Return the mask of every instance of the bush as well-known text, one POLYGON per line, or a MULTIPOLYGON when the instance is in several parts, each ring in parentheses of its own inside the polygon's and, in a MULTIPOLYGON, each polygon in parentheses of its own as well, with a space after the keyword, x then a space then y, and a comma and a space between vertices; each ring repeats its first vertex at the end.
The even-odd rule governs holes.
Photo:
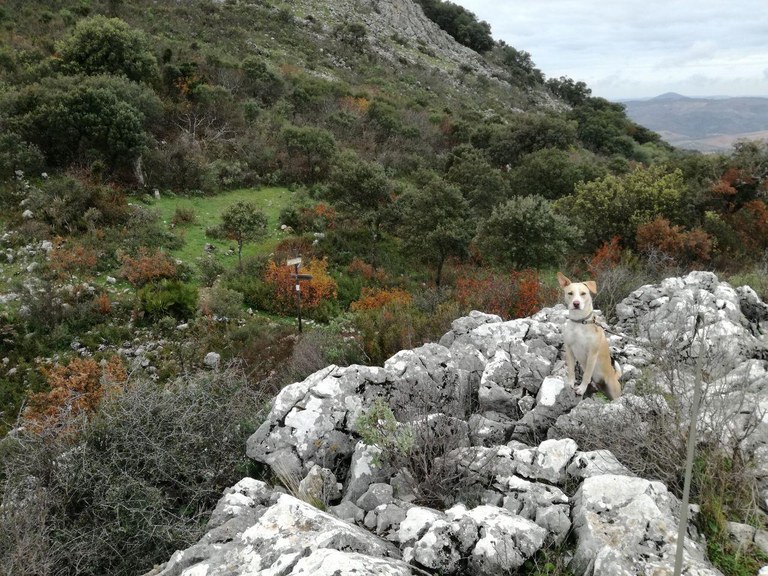
POLYGON ((175 210, 171 220, 172 224, 176 226, 181 225, 185 225, 194 223, 196 219, 196 211, 192 208, 183 207, 177 206, 175 210))
POLYGON ((532 315, 544 305, 556 301, 557 297, 556 291, 543 285, 536 271, 528 269, 519 272, 515 271, 505 274, 489 272, 470 275, 462 275, 456 282, 456 299, 464 313, 475 310, 498 315, 505 319, 519 318, 532 315))
POLYGON ((395 288, 387 290, 379 289, 363 288, 360 299, 351 303, 350 310, 355 311, 361 311, 381 308, 388 304, 393 303, 401 305, 409 305, 413 300, 412 295, 403 289, 395 288))
POLYGON ((76 161, 89 164, 96 160, 102 161, 111 169, 130 169, 150 144, 150 130, 156 126, 162 110, 161 102, 150 88, 120 77, 102 75, 89 77, 78 76, 46 78, 39 83, 26 85, 17 91, 12 90, 0 95, 0 107, 7 111, 7 130, 18 135, 20 139, 34 145, 43 152, 49 165, 64 166, 76 161))
POLYGON ((197 259, 197 265, 200 275, 200 280, 203 285, 208 287, 212 286, 217 279, 225 272, 225 268, 223 264, 217 260, 215 256, 211 255, 207 255, 197 259))
POLYGON ((382 365, 384 361, 400 350, 414 348, 428 342, 437 340, 450 329, 451 323, 458 315, 458 310, 454 301, 441 301, 433 307, 422 308, 417 305, 421 299, 417 294, 412 304, 394 300, 380 307, 356 312, 353 317, 353 323, 362 338, 363 346, 366 355, 374 365, 382 365))
POLYGON ((244 274, 236 276, 227 277, 224 282, 224 286, 229 289, 239 292, 243 295, 243 301, 245 305, 256 310, 269 311, 273 309, 274 305, 273 299, 274 293, 273 287, 259 277, 244 274))
POLYGON ((66 176, 58 178, 52 178, 46 181, 38 188, 32 188, 30 192, 27 207, 32 211, 36 218, 47 223, 58 233, 72 233, 86 229, 87 225, 84 216, 89 209, 96 206, 99 191, 93 187, 72 176, 66 176))
POLYGON ((679 221, 683 208, 681 200, 685 185, 682 172, 678 169, 670 171, 663 166, 653 166, 649 168, 638 167, 623 176, 608 175, 601 179, 577 184, 574 195, 559 199, 557 206, 565 213, 571 215, 583 232, 589 248, 593 249, 617 235, 625 245, 633 246, 637 226, 651 221, 660 216, 672 222, 679 221))
POLYGON ((119 274, 135 287, 142 287, 149 283, 156 282, 165 279, 174 279, 177 275, 177 267, 175 263, 169 256, 157 249, 153 252, 149 252, 146 248, 141 247, 136 258, 124 254, 119 257, 122 266, 119 274))
POLYGON ((107 18, 103 16, 96 16, 78 21, 73 34, 58 44, 59 55, 64 65, 75 73, 82 72, 91 75, 103 74, 122 75, 134 81, 150 81, 157 73, 156 61, 149 40, 140 30, 130 28, 128 24, 117 18, 107 18))
POLYGON ((638 252, 647 253, 655 251, 660 251, 683 265, 701 266, 706 264, 710 259, 712 247, 712 240, 706 232, 699 228, 685 230, 680 226, 673 226, 666 218, 658 217, 652 221, 638 226, 636 234, 636 241, 638 252))
POLYGON ((368 360, 363 350, 360 337, 348 323, 348 319, 343 318, 332 322, 327 326, 316 327, 306 331, 299 335, 296 340, 290 354, 281 364, 278 370, 278 377, 280 384, 287 384, 301 381, 313 373, 329 365, 347 366, 353 364, 366 364, 368 360))
POLYGON ((479 225, 476 243, 485 260, 492 262, 507 264, 519 269, 529 267, 538 268, 556 263, 563 258, 568 251, 579 247, 582 239, 578 229, 570 223, 566 217, 555 212, 550 202, 542 197, 535 196, 516 197, 494 208, 492 214, 479 225))
MULTIPOLYGON (((336 300, 336 283, 327 271, 327 261, 312 259, 300 272, 311 275, 311 279, 298 281, 301 287, 302 309, 310 313, 326 300, 336 300)), ((264 275, 264 280, 272 289, 273 298, 269 310, 277 313, 292 314, 296 307, 296 292, 295 287, 297 280, 291 277, 293 268, 270 261, 264 275)))
POLYGON ((64 245, 60 238, 48 256, 48 265, 52 272, 61 280, 67 278, 71 273, 76 272, 89 276, 97 264, 98 256, 94 249, 75 243, 69 246, 64 245))
POLYGON ((120 357, 113 356, 103 369, 91 358, 84 359, 76 358, 66 365, 58 365, 43 370, 50 391, 36 393, 29 396, 29 404, 24 413, 24 419, 34 430, 55 433, 70 425, 81 415, 89 417, 95 412, 105 392, 105 386, 125 382, 126 376, 120 357))
POLYGON ((40 150, 36 145, 23 141, 19 135, 12 133, 0 134, 0 180, 8 179, 14 176, 16 170, 20 170, 29 174, 36 174, 41 171, 44 163, 43 155, 40 150))
POLYGON ((137 253, 142 246, 149 251, 155 251, 161 248, 172 250, 181 246, 182 240, 169 232, 162 222, 158 212, 139 206, 133 205, 123 226, 116 231, 117 237, 113 240, 126 253, 137 253))
POLYGON ((229 319, 237 319, 243 315, 243 304, 244 298, 242 293, 227 288, 218 283, 209 288, 204 288, 200 290, 199 299, 199 309, 203 315, 229 319))
MULTIPOLYGON (((64 287, 59 287, 45 280, 38 284, 29 284, 21 294, 18 315, 28 333, 36 332, 36 344, 43 348, 59 338, 68 339, 70 330, 73 334, 85 332, 99 320, 93 309, 94 295, 90 286, 82 284, 64 287)), ((26 345, 27 339, 21 341, 26 345)))
POLYGON ((155 564, 166 560, 175 550, 187 548, 203 535, 206 519, 224 489, 249 473, 249 462, 245 455, 245 441, 260 421, 259 407, 265 402, 247 386, 244 375, 229 368, 218 374, 207 373, 163 387, 148 381, 134 380, 103 399, 99 412, 89 421, 80 421, 75 434, 65 439, 23 432, 0 443, 0 570, 7 574, 44 576, 133 575, 147 572, 155 564))
POLYGON ((479 499, 478 495, 467 491, 477 481, 482 469, 490 460, 473 462, 474 466, 457 464, 449 455, 452 451, 469 445, 467 429, 459 425, 449 416, 457 407, 444 407, 444 413, 434 416, 426 406, 413 406, 406 422, 398 422, 389 406, 379 398, 358 419, 357 426, 364 443, 378 447, 381 451, 380 464, 401 472, 416 495, 414 503, 443 509, 453 504, 460 498, 471 507, 473 498, 479 499))
POLYGON ((170 315, 178 319, 186 319, 194 316, 197 306, 198 292, 195 287, 177 280, 163 280, 158 284, 148 284, 139 290, 137 294, 143 312, 155 319, 170 315))

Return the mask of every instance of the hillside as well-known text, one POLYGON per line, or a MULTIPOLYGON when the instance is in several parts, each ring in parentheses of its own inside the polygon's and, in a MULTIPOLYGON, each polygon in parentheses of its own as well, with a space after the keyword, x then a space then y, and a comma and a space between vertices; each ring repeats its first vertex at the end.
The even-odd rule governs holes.
POLYGON ((738 139, 761 140, 768 138, 768 98, 749 97, 733 98, 693 98, 672 94, 667 94, 648 100, 633 100, 625 101, 627 115, 636 122, 660 134, 664 140, 677 147, 708 152, 728 150, 738 139))
MULTIPOLYGON (((558 301, 557 270, 598 283, 595 301, 609 323, 621 316, 623 299, 639 288, 698 269, 716 270, 736 284, 755 287, 737 301, 712 277, 691 295, 713 288, 718 318, 749 304, 753 332, 760 332, 768 284, 761 258, 768 248, 768 145, 743 142, 729 154, 704 156, 675 149, 627 116, 623 106, 594 96, 584 82, 546 77, 523 48, 493 40, 490 26, 457 5, 439 0, 136 0, 5 0, 0 12, 0 572, 22 576, 133 576, 197 543, 223 491, 247 476, 276 485, 268 500, 302 479, 247 455, 247 441, 265 423, 280 391, 334 365, 341 368, 281 421, 310 434, 313 405, 358 382, 344 375, 369 374, 367 403, 393 382, 381 367, 400 352, 431 348, 455 325, 459 339, 473 310, 499 324, 534 315, 558 301)), ((459 370, 434 360, 443 385, 465 377, 477 381, 487 364, 516 382, 494 407, 495 387, 484 414, 506 436, 508 414, 530 413, 540 381, 516 386, 560 362, 556 324, 537 322, 507 353, 524 353, 532 364, 513 368, 503 355, 480 358, 492 343, 481 336, 474 351, 458 343, 459 370)), ((762 523, 755 501, 738 498, 702 512, 722 560, 753 567, 757 556, 730 545, 724 521, 762 523)), ((321 421, 340 466, 319 458, 338 478, 347 477, 349 448, 358 440, 351 405, 321 421)), ((566 532, 540 532, 547 542, 521 572, 531 576, 548 556, 568 559, 555 544, 566 532)), ((699 494, 723 485, 697 467, 699 494)), ((639 375, 638 387, 655 395, 651 373, 639 375)), ((480 392, 473 383, 465 408, 476 408, 480 392)), ((539 438, 519 453, 533 459, 539 438)), ((704 459, 719 469, 720 448, 704 459)), ((679 457, 667 471, 679 480, 679 457)), ((653 307, 667 299, 646 292, 653 307)), ((415 380, 425 375, 425 365, 416 363, 415 380)), ((408 389, 411 373, 397 381, 408 389)))

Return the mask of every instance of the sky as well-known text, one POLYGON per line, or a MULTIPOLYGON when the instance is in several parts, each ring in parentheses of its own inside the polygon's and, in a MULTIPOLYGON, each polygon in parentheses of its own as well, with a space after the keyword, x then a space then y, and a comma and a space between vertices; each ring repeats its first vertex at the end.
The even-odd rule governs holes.
POLYGON ((530 53, 534 64, 549 78, 568 77, 576 81, 585 81, 593 95, 612 100, 653 97, 668 92, 675 92, 687 96, 768 96, 768 0, 452 0, 491 25, 493 38, 530 53))

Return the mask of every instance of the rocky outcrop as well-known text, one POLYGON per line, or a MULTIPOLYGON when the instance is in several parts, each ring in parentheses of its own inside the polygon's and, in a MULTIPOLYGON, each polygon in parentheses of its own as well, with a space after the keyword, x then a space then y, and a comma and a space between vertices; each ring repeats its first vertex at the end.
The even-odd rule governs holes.
MULTIPOLYGON (((426 17, 420 5, 410 0, 335 0, 331 2, 312 0, 296 0, 287 6, 298 24, 304 24, 305 31, 309 36, 320 38, 338 34, 339 29, 350 23, 350 14, 355 15, 354 23, 364 25, 366 32, 364 42, 354 47, 356 51, 370 51, 379 57, 396 65, 410 64, 434 71, 434 76, 451 83, 455 90, 469 92, 473 86, 472 75, 483 78, 486 83, 495 83, 502 92, 525 92, 525 100, 536 103, 537 107, 564 110, 566 105, 541 86, 518 86, 503 79, 509 77, 509 72, 502 67, 498 67, 473 50, 457 42, 434 22, 426 17), (322 13, 321 19, 315 16, 322 13)), ((342 56, 329 54, 338 68, 348 67, 342 56)))
MULTIPOLYGON (((700 430, 710 438, 716 430, 722 441, 735 443, 759 464, 758 477, 768 480, 768 425, 760 406, 768 406, 768 373, 762 329, 762 303, 747 290, 735 290, 709 273, 695 273, 637 290, 619 306, 619 323, 608 336, 626 376, 623 397, 612 403, 593 395, 579 399, 564 383, 561 329, 567 317, 563 306, 545 309, 531 317, 504 322, 499 317, 477 312, 456 320, 440 342, 397 353, 381 367, 330 366, 280 391, 262 425, 248 441, 248 456, 270 467, 302 500, 249 478, 225 493, 211 520, 209 533, 196 545, 177 554, 155 574, 313 573, 490 575, 511 573, 548 546, 566 544, 572 555, 569 567, 574 574, 672 574, 680 504, 663 483, 636 476, 621 461, 622 457, 603 448, 585 449, 574 440, 585 430, 625 426, 631 414, 638 435, 646 432, 652 415, 675 409, 683 416, 695 383, 694 370, 709 361, 700 430), (395 417, 395 426, 363 418, 375 403, 384 403, 395 417), (367 426, 379 426, 388 439, 373 447, 361 441, 367 426)), ((684 574, 719 575, 706 560, 698 533, 691 527, 684 543, 684 574)))

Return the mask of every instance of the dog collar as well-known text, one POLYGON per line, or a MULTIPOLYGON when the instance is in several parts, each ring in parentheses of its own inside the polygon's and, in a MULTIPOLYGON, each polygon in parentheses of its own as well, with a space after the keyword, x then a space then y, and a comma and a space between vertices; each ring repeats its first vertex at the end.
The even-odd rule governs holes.
POLYGON ((592 323, 594 323, 594 313, 595 312, 591 311, 588 316, 582 319, 574 319, 569 317, 568 320, 572 322, 583 324, 592 323))

